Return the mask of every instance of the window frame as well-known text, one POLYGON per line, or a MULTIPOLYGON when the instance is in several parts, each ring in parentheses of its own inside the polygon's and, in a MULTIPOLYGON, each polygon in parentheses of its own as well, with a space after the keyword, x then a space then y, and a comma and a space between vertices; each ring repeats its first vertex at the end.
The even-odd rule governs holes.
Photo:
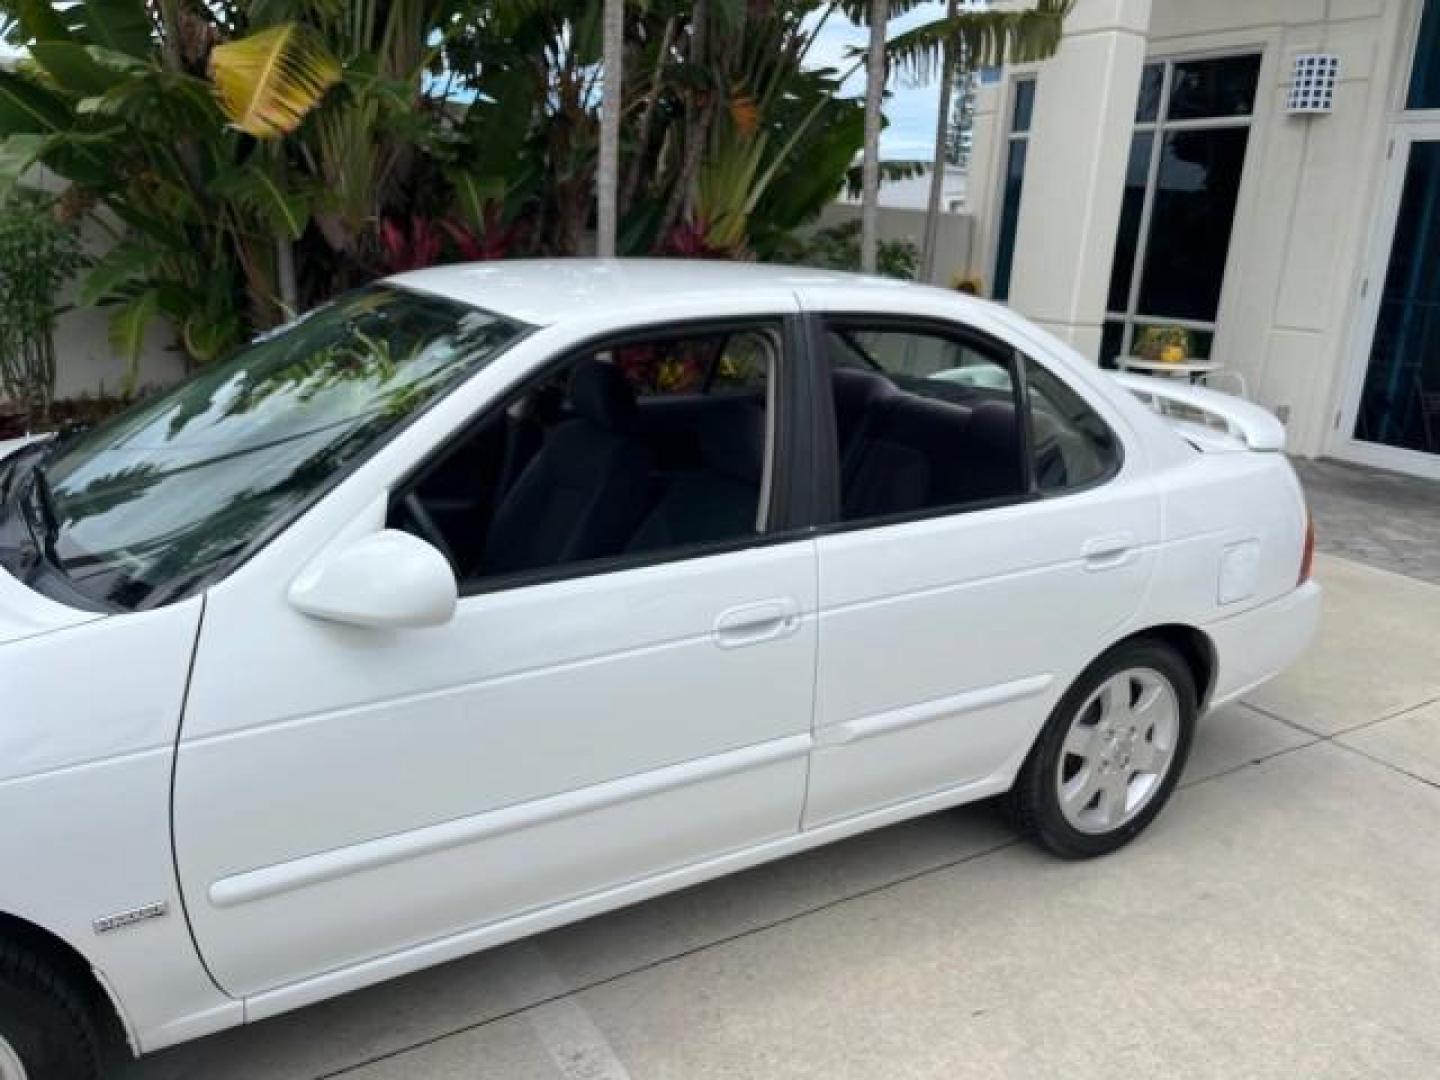
POLYGON ((825 497, 818 503, 814 531, 820 537, 944 518, 959 518, 975 513, 1056 500, 1090 492, 1113 483, 1123 475, 1128 460, 1126 438, 1078 386, 1018 346, 968 324, 934 316, 842 310, 809 313, 806 317, 806 345, 814 397, 812 408, 816 491, 825 497), (1024 492, 1011 496, 852 521, 841 519, 842 462, 825 339, 833 325, 856 330, 925 334, 945 338, 995 358, 1006 357, 1012 380, 1012 395, 1023 417, 1019 427, 1024 492), (1085 483, 1048 491, 1039 488, 1036 474, 1033 412, 1031 408, 1029 368, 1038 367, 1077 396, 1108 431, 1115 448, 1114 464, 1104 475, 1085 483))
MULTIPOLYGON (((1239 196, 1232 214, 1230 242, 1227 249, 1215 319, 1195 320, 1141 312, 1140 298, 1148 255, 1166 136, 1172 133, 1200 132, 1227 129, 1243 129, 1248 133, 1240 179, 1243 186, 1254 145, 1254 136, 1265 85, 1265 48, 1244 47, 1219 51, 1187 52, 1145 57, 1142 70, 1158 66, 1162 70, 1156 114, 1152 119, 1139 119, 1139 101, 1131 121, 1131 140, 1142 134, 1149 134, 1151 141, 1135 247, 1123 311, 1109 308, 1109 280, 1106 281, 1106 304, 1101 327, 1118 323, 1122 335, 1114 361, 1132 354, 1137 328, 1157 325, 1174 326, 1193 333, 1208 334, 1213 338, 1218 332, 1225 283, 1233 256, 1234 228, 1240 216, 1241 204, 1239 196), (1254 57, 1258 62, 1256 95, 1248 114, 1172 120, 1169 114, 1176 67, 1186 64, 1254 57)), ((1112 257, 1117 253, 1120 237, 1117 230, 1112 257)), ((1101 356, 1102 366, 1113 359, 1101 356)))
POLYGON ((1032 481, 1039 498, 1047 501, 1085 493, 1105 486, 1116 480, 1123 472, 1127 463, 1126 441, 1111 423, 1074 384, 1048 366, 1023 353, 1019 353, 1023 362, 1022 367, 1027 373, 1024 381, 1025 401, 1025 424, 1027 431, 1027 459, 1032 481), (1040 488, 1034 477, 1034 413, 1030 399, 1031 385, 1027 370, 1032 366, 1037 367, 1079 399, 1103 426, 1108 433, 1115 452, 1113 464, 1104 473, 1082 484, 1071 484, 1059 489, 1047 490, 1040 488))
POLYGON ((1019 219, 1023 206, 1025 172, 1028 168, 1029 143, 1033 129, 1035 104, 1038 97, 1038 72, 1026 71, 1012 76, 1006 81, 1003 150, 991 176, 998 174, 996 185, 996 228, 989 260, 990 278, 990 296, 998 302, 1008 302, 1013 284, 1014 255, 1018 242, 1019 219), (1020 170, 1013 229, 1007 229, 1005 215, 1009 183, 1010 162, 1016 143, 1025 142, 1026 160, 1020 170), (1014 125, 1023 87, 1030 90, 1030 114, 1023 129, 1014 125), (1002 289, 1000 278, 1001 256, 1007 246, 1007 232, 1014 233, 1008 237, 1010 259, 1002 289))
POLYGON ((1011 344, 977 330, 972 326, 938 317, 862 311, 828 311, 811 315, 808 339, 817 395, 813 408, 816 442, 817 478, 826 497, 825 516, 816 518, 816 532, 828 535, 963 515, 1036 501, 1042 497, 1035 484, 1031 431, 1025 389, 1026 354, 1011 344), (1025 411, 1018 427, 1023 490, 1019 494, 967 503, 848 521, 841 519, 841 490, 843 466, 838 445, 838 430, 824 339, 832 327, 887 333, 909 333, 945 339, 980 352, 1005 365, 1011 376, 1013 402, 1025 411))
POLYGON ((628 553, 505 574, 456 579, 460 599, 720 555, 796 541, 810 536, 814 516, 809 495, 814 486, 804 465, 813 438, 814 422, 811 407, 813 395, 801 318, 795 311, 760 310, 752 314, 659 321, 607 331, 570 343, 513 382, 431 448, 422 459, 404 472, 386 491, 386 522, 403 501, 456 451, 517 400, 560 371, 604 349, 665 339, 763 329, 779 332, 775 378, 775 429, 767 533, 728 541, 694 544, 643 553, 628 553))

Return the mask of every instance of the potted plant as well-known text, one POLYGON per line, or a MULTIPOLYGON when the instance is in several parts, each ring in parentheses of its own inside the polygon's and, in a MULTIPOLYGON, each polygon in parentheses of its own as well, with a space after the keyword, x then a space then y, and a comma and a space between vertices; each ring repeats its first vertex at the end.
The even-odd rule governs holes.
POLYGON ((1190 331, 1180 327, 1160 325, 1141 328, 1136 338, 1134 352, 1141 358, 1155 362, 1171 364, 1183 363, 1193 355, 1194 339, 1190 331))

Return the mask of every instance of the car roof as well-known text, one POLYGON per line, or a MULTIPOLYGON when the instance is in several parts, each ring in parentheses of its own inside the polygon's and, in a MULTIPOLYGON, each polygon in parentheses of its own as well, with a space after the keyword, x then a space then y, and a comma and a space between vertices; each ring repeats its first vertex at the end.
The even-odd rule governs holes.
MULTIPOLYGON (((598 315, 616 315, 632 310, 638 313, 660 302, 712 300, 723 293, 733 300, 749 296, 772 299, 777 295, 860 294, 879 307, 897 291, 925 288, 891 279, 817 269, 743 262, 682 259, 575 259, 509 260, 441 266, 402 274, 387 280, 396 285, 453 299, 532 325, 548 326, 598 315)), ((936 289, 923 291, 958 299, 960 294, 936 289)))

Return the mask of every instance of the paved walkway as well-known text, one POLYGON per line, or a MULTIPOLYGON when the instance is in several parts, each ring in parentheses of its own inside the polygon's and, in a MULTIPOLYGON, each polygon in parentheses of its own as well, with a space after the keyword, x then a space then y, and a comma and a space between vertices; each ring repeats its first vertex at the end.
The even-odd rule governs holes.
POLYGON ((1317 526, 1318 547, 1325 551, 1440 584, 1440 481, 1428 480, 1328 460, 1295 462, 1311 503, 1317 526))
POLYGON ((583 1080, 1034 1078, 1116 1075, 1256 1078, 1440 1075, 1440 694, 1440 588, 1336 558, 1321 557, 1318 571, 1329 592, 1323 636, 1293 672, 1203 725, 1183 788, 1149 833, 1118 855, 1090 863, 1061 863, 1014 839, 986 806, 939 814, 668 897, 160 1055, 127 1072, 127 1080, 273 1078, 583 1080))

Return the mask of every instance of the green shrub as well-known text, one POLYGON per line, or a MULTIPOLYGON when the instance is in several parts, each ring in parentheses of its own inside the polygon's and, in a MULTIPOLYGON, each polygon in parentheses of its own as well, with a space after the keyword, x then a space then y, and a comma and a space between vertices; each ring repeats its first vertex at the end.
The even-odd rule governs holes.
MULTIPOLYGON (((860 267, 860 221, 852 220, 818 230, 806 237, 793 236, 776 250, 775 262, 847 271, 858 271, 860 267)), ((883 276, 913 281, 918 273, 919 253, 915 245, 907 241, 882 241, 877 246, 877 272, 883 276)))
POLYGON ((27 428, 47 421, 55 385, 54 328, 61 309, 57 301, 61 288, 82 264, 76 227, 57 218, 55 204, 33 195, 16 193, 0 204, 0 396, 8 397, 21 408, 27 428))

